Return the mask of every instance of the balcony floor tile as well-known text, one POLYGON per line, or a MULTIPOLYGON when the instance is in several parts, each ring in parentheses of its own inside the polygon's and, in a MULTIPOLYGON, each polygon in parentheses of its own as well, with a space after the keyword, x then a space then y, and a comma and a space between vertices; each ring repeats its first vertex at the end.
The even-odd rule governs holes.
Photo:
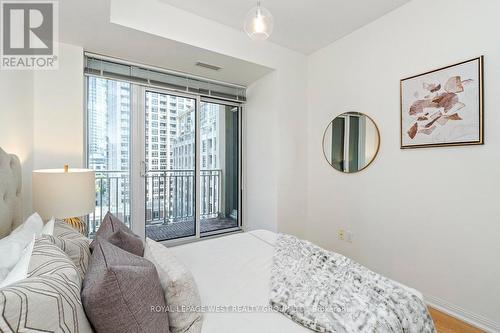
MULTIPOLYGON (((146 236, 156 241, 168 240, 183 237, 195 235, 194 220, 187 220, 189 221, 178 222, 165 225, 161 224, 155 225, 146 225, 146 236)), ((203 233, 223 229, 237 227, 239 223, 235 220, 230 218, 214 218, 210 219, 205 219, 200 221, 201 229, 201 233, 203 233)))

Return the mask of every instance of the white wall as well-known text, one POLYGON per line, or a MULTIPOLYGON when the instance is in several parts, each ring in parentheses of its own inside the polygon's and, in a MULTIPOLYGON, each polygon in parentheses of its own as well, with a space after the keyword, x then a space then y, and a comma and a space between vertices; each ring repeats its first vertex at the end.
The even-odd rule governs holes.
MULTIPOLYGON (((423 291, 431 300, 448 305, 487 324, 488 320, 500 322, 500 268, 497 257, 500 252, 500 230, 495 219, 500 178, 495 175, 500 161, 500 115, 495 111, 500 95, 494 93, 500 86, 500 45, 498 41, 500 3, 486 0, 415 0, 307 58, 297 53, 270 43, 255 44, 240 32, 156 1, 112 0, 111 22, 270 67, 276 70, 249 87, 246 117, 246 206, 244 212, 248 229, 263 228, 301 235, 326 247, 346 254, 375 270, 423 291), (403 151, 399 149, 399 80, 404 77, 480 55, 485 54, 486 120, 486 146, 477 147, 429 149, 403 151), (353 175, 339 174, 325 162, 321 149, 321 139, 325 127, 334 116, 345 111, 367 112, 378 123, 382 138, 380 153, 375 162, 363 172, 353 175), (338 228, 354 231, 354 242, 350 244, 335 240, 338 228)), ((33 73, 0 73, 0 146, 22 156, 25 176, 25 189, 29 187, 31 168, 59 167, 66 163, 80 167, 84 161, 82 47, 62 44, 60 48, 60 70, 33 73)), ((24 191, 29 206, 31 191, 24 191)))
POLYGON ((269 42, 257 43, 251 40, 242 32, 169 5, 164 2, 156 0, 144 0, 139 2, 132 0, 111 0, 110 21, 113 23, 198 47, 272 68, 274 72, 254 83, 249 90, 249 101, 247 109, 249 123, 246 133, 246 141, 253 144, 247 146, 250 155, 246 157, 247 199, 244 209, 248 221, 244 221, 248 229, 263 228, 300 235, 303 231, 306 202, 306 160, 302 157, 306 155, 307 146, 306 85, 306 56, 269 42), (254 180, 258 180, 259 187, 250 184, 254 180), (274 139, 273 143, 265 139, 274 139), (260 96, 263 100, 255 101, 260 96))
POLYGON ((243 222, 246 230, 266 229, 274 231, 278 231, 277 206, 277 199, 276 195, 277 181, 275 176, 277 157, 275 153, 277 134, 275 130, 278 120, 272 110, 276 108, 276 97, 273 93, 273 88, 276 83, 276 72, 272 72, 256 82, 248 88, 247 93, 248 102, 245 107, 243 115, 244 119, 244 140, 243 144, 244 158, 243 162, 244 170, 244 197, 243 222), (266 191, 258 191, 263 188, 269 189, 266 191), (264 110, 270 110, 267 114, 264 110))
POLYGON ((21 160, 23 171, 23 210, 26 218, 32 211, 32 191, 31 187, 32 171, 36 169, 61 167, 65 164, 75 167, 82 167, 84 162, 83 93, 83 51, 81 47, 64 44, 59 45, 59 70, 18 71, 0 71, 0 147, 10 153, 15 153, 21 160))
POLYGON ((308 111, 309 117, 308 176, 308 213, 306 235, 309 240, 352 257, 372 269, 420 290, 433 301, 492 328, 500 322, 500 221, 498 213, 500 179, 498 172, 500 161, 500 93, 500 45, 498 41, 500 2, 489 0, 417 0, 404 6, 310 56, 308 60, 308 111), (399 149, 399 79, 478 56, 485 54, 485 146, 404 150, 399 149), (336 115, 346 111, 357 111, 366 113, 374 118, 381 130, 381 148, 376 161, 362 173, 351 175, 341 174, 330 167, 324 159, 321 149, 322 134, 329 121, 336 115), (353 244, 338 241, 336 234, 339 228, 354 231, 353 244))
POLYGON ((83 49, 78 46, 59 43, 59 69, 51 71, 35 71, 34 76, 34 169, 53 168, 62 168, 66 163, 72 167, 84 167, 84 88, 83 65, 83 49))
POLYGON ((22 164, 23 192, 23 213, 26 218, 32 211, 31 191, 31 173, 33 166, 33 71, 0 71, 0 147, 9 153, 16 154, 20 159, 22 164))

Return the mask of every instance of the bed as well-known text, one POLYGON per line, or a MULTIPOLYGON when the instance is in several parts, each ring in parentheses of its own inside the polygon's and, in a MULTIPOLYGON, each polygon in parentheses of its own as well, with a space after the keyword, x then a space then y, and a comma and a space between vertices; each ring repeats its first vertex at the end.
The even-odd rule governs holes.
MULTIPOLYGON (((271 271, 278 234, 269 231, 258 230, 228 235, 170 248, 173 253, 192 273, 200 293, 203 317, 202 333, 306 333, 312 331, 281 314, 270 310, 269 301, 271 271)), ((0 147, 0 238, 4 237, 22 221, 21 212, 21 166, 17 156, 5 153, 0 147)), ((400 285, 422 300, 422 295, 416 290, 400 285)))
MULTIPOLYGON (((256 312, 231 313, 233 312, 217 313, 217 309, 204 314, 203 333, 231 333, 235 332, 248 333, 260 332, 265 333, 303 333, 312 331, 294 322, 280 313, 262 312, 259 308, 266 308, 269 302, 269 285, 274 245, 278 234, 263 230, 249 232, 231 235, 175 247, 171 248, 174 253, 190 270, 194 276, 199 289, 203 306, 208 308, 218 306, 237 306, 250 309, 257 308, 256 312)), ((423 300, 421 293, 408 287, 402 286, 416 294, 423 300)))
POLYGON ((6 153, 1 147, 0 149, 0 238, 7 236, 14 228, 23 222, 22 215, 21 184, 21 166, 19 158, 15 155, 6 153))

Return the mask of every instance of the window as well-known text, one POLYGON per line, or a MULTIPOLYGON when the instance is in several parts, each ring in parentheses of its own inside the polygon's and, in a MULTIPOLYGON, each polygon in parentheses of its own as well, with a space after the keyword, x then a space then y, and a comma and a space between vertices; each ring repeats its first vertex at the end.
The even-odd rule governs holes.
MULTIPOLYGON (((95 229, 108 209, 117 214, 127 223, 132 222, 133 231, 142 230, 146 236, 159 241, 176 239, 182 237, 202 237, 223 231, 239 229, 241 225, 240 212, 240 108, 237 102, 220 102, 188 93, 184 94, 145 86, 143 80, 137 85, 131 76, 129 83, 121 81, 126 79, 121 72, 120 81, 108 79, 113 75, 113 68, 109 68, 100 60, 99 68, 106 71, 108 78, 94 76, 96 71, 88 72, 89 62, 86 58, 88 166, 93 168, 100 177, 96 181, 96 217, 90 217, 91 229, 95 229), (141 170, 130 174, 130 165, 139 166, 141 161, 146 162, 141 170), (130 136, 131 130, 142 135, 130 136)), ((221 93, 227 88, 211 82, 207 94, 217 91, 221 93)), ((242 95, 234 88, 234 99, 239 99, 242 95)), ((168 73, 158 77, 168 77, 168 73)), ((201 80, 200 87, 205 87, 201 80)))
POLYGON ((96 207, 95 212, 89 215, 89 236, 93 237, 107 211, 110 211, 127 224, 130 224, 130 203, 127 183, 129 182, 130 148, 130 94, 131 84, 123 82, 94 77, 89 77, 86 82, 87 92, 87 126, 86 130, 87 142, 87 166, 96 171, 96 207))

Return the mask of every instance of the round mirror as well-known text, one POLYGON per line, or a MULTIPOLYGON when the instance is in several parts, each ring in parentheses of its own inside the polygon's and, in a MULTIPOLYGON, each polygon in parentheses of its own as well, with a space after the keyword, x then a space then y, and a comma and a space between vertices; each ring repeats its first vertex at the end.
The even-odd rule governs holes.
POLYGON ((355 112, 347 112, 338 116, 330 122, 325 131, 323 138, 323 147, 324 155, 330 165, 339 171, 347 173, 354 173, 362 170, 372 163, 378 152, 380 141, 379 131, 374 121, 368 116, 364 114, 355 112))

